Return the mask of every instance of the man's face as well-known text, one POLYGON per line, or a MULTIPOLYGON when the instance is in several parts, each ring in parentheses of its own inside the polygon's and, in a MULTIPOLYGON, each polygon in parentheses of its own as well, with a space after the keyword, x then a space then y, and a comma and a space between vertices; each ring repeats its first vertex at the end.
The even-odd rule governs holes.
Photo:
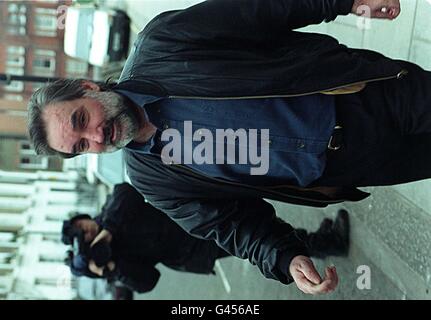
POLYGON ((64 102, 48 105, 42 113, 42 117, 46 128, 48 145, 55 150, 65 153, 71 154, 94 153, 113 152, 127 145, 136 135, 139 129, 139 121, 136 115, 132 113, 129 106, 125 105, 124 100, 120 95, 114 92, 106 91, 102 92, 89 90, 82 98, 64 102))
POLYGON ((90 219, 79 219, 73 223, 73 227, 77 228, 83 231, 84 233, 85 242, 92 242, 97 235, 99 231, 99 227, 95 221, 90 219))

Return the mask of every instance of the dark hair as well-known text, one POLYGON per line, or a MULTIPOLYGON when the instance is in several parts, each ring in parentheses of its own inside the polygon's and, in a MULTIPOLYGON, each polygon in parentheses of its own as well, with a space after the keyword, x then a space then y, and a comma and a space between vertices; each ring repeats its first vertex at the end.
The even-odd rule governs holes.
POLYGON ((74 235, 75 235, 75 229, 73 225, 76 221, 83 219, 92 219, 90 215, 84 214, 78 214, 68 220, 64 220, 63 222, 62 229, 61 239, 64 244, 68 245, 72 244, 74 235))
MULTIPOLYGON (((55 150, 48 145, 46 127, 42 117, 43 111, 48 105, 78 99, 84 96, 85 90, 82 85, 84 79, 59 79, 36 90, 31 97, 28 104, 28 132, 30 139, 37 154, 46 155, 54 155, 66 158, 70 158, 76 156, 76 154, 65 153, 55 150)), ((110 84, 109 79, 104 83, 97 83, 102 91, 110 90, 114 84, 110 84)))

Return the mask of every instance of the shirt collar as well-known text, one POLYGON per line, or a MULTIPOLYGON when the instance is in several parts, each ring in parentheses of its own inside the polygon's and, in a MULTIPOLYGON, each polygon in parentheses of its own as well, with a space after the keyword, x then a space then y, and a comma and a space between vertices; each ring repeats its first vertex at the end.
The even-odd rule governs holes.
MULTIPOLYGON (((116 92, 126 97, 132 101, 136 105, 143 109, 146 114, 145 108, 150 104, 162 99, 164 98, 160 97, 149 95, 142 94, 120 89, 122 90, 113 90, 116 92)), ((156 133, 149 140, 144 143, 138 143, 133 141, 129 143, 126 147, 127 148, 139 151, 146 153, 149 153, 151 149, 156 145, 155 141, 156 133)))
POLYGON ((134 141, 132 141, 128 144, 127 144, 126 148, 146 154, 155 153, 160 153, 160 143, 159 143, 161 135, 161 132, 158 128, 157 130, 150 139, 143 143, 138 143, 134 141))
POLYGON ((128 98, 134 103, 140 107, 144 108, 145 106, 155 102, 164 98, 150 95, 141 94, 124 90, 113 90, 116 92, 128 98))

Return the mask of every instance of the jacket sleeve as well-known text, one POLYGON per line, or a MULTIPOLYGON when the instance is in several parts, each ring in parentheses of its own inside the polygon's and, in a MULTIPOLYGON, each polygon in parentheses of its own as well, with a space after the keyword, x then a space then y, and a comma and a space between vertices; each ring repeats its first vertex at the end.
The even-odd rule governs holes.
POLYGON ((152 204, 165 212, 186 231, 197 237, 209 240, 215 240, 219 246, 234 256, 249 260, 252 264, 257 265, 264 276, 271 279, 277 280, 285 284, 291 283, 293 280, 289 272, 289 266, 292 259, 298 255, 308 255, 308 250, 305 243, 298 236, 294 228, 276 216, 273 206, 262 199, 226 200, 197 200, 182 200, 173 201, 157 201, 152 204))
POLYGON ((118 268, 118 280, 122 282, 126 286, 135 291, 139 293, 143 293, 151 291, 156 285, 160 277, 160 273, 153 265, 132 263, 124 260, 118 260, 117 263, 116 268, 118 268))
POLYGON ((176 28, 172 29, 176 37, 192 37, 200 35, 204 38, 234 38, 252 40, 259 38, 269 38, 275 34, 281 36, 288 31, 314 24, 318 24, 324 21, 329 22, 333 20, 339 15, 348 15, 351 11, 355 0, 208 0, 170 15, 166 21, 173 24, 176 28), (183 34, 178 30, 184 30, 183 34))
POLYGON ((131 220, 136 211, 136 207, 142 197, 139 192, 130 185, 126 183, 122 183, 115 186, 113 193, 109 196, 102 209, 101 220, 102 227, 110 232, 114 236, 116 235, 121 226, 131 220))

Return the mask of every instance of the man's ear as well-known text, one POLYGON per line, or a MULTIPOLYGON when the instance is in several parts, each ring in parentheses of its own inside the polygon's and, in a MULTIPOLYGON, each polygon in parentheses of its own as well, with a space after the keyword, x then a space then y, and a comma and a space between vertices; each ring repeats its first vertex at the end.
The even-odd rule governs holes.
POLYGON ((100 87, 95 83, 87 80, 83 80, 85 81, 82 81, 82 87, 85 89, 83 90, 94 91, 100 91, 100 87))

